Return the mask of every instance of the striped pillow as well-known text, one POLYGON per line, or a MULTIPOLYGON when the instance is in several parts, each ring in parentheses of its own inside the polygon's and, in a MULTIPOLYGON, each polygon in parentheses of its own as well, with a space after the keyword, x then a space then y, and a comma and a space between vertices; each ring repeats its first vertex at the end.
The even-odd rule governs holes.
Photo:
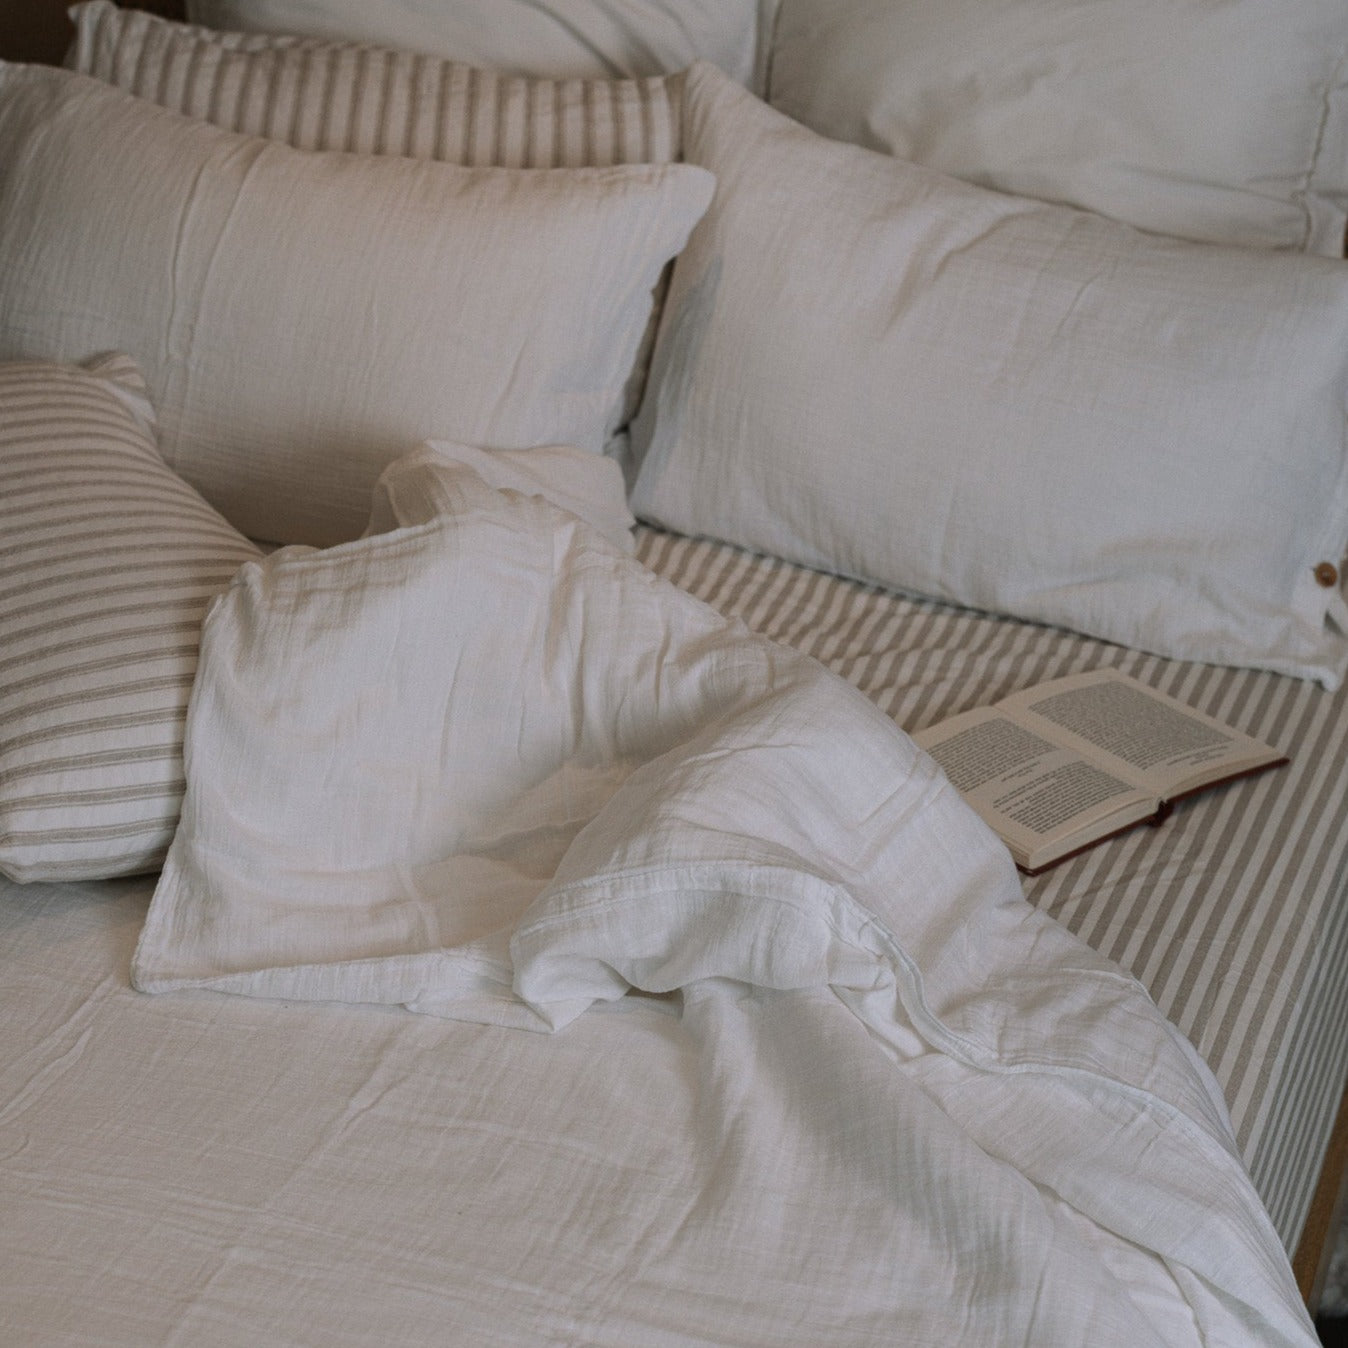
POLYGON ((112 355, 83 368, 36 362, 0 364, 0 872, 16 880, 101 878, 157 868, 176 827, 183 785, 182 738, 204 607, 258 551, 167 468, 154 445, 153 418, 141 376, 130 358, 112 355))
POLYGON ((77 32, 66 65, 165 107, 233 131, 278 140, 298 148, 404 155, 473 167, 571 168, 673 162, 679 158, 681 76, 615 80, 531 78, 498 74, 456 62, 371 46, 293 37, 228 33, 168 21, 140 11, 119 9, 107 0, 93 0, 72 7, 77 32))

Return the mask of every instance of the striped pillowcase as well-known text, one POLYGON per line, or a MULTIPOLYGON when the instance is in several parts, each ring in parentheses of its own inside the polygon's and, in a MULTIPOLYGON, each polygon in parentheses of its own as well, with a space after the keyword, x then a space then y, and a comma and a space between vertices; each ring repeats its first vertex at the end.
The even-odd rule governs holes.
POLYGON ((204 609, 243 563, 261 554, 165 465, 154 443, 153 416, 141 376, 130 358, 112 355, 82 368, 35 362, 0 364, 0 872, 15 880, 92 879, 152 870, 161 863, 176 826, 183 788, 182 739, 204 609))
POLYGON ((168 21, 140 11, 118 9, 108 0, 91 0, 72 9, 77 31, 66 65, 170 109, 230 130, 284 142, 297 148, 403 155, 471 167, 568 168, 675 162, 680 156, 681 76, 612 80, 526 78, 495 73, 452 61, 364 45, 292 37, 227 33, 168 21))

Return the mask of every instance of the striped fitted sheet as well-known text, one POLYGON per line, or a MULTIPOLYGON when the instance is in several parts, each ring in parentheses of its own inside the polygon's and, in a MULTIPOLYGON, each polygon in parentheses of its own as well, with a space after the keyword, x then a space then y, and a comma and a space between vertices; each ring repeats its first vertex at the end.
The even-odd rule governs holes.
POLYGON ((1111 664, 1292 754, 1291 766, 1183 801, 1159 829, 1138 828, 1024 882, 1029 899, 1135 975, 1208 1061, 1225 1091, 1246 1163, 1289 1250, 1301 1232, 1348 1065, 1348 688, 1333 696, 1312 684, 1276 675, 1170 661, 1038 625, 998 619, 930 601, 914 600, 709 541, 692 540, 642 527, 637 552, 651 568, 754 630, 811 654, 860 688, 910 732, 1052 677, 1111 664))

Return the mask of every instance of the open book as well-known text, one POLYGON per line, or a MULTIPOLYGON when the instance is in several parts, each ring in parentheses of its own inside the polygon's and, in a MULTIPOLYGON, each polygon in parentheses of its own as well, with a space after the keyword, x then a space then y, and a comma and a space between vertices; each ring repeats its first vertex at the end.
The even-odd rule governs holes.
POLYGON ((1282 753, 1117 671, 1103 670, 1051 681, 1008 697, 996 705, 961 714, 913 736, 917 743, 933 756, 970 804, 1007 843, 1018 866, 1031 875, 1141 821, 1160 822, 1178 797, 1289 761, 1282 753))

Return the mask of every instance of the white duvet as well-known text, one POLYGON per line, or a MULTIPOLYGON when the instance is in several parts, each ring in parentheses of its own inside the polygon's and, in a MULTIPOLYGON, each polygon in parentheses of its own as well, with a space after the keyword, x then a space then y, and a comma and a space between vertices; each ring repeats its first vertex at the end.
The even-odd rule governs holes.
MULTIPOLYGON (((231 1018, 289 1017, 302 1042, 328 1020, 360 1055, 370 1037, 460 1081, 444 1115, 406 1104, 403 1077, 363 1089, 308 1143, 283 1195, 307 1212, 319 1185, 371 1163, 334 1160, 352 1130, 383 1121, 388 1175, 372 1167, 354 1204, 381 1214, 380 1288, 416 1285, 415 1315, 382 1342, 853 1344, 1315 1344, 1284 1255, 1238 1160, 1215 1084, 1135 982, 1026 904, 1007 854, 910 740, 862 696, 806 658, 755 638, 647 572, 587 524, 533 494, 490 487, 472 468, 425 449, 385 475, 370 538, 322 552, 294 548, 247 567, 208 617, 187 735, 188 788, 181 826, 140 936, 132 976, 143 991, 214 989, 285 1004, 185 996, 130 1000, 195 1022, 189 1040, 219 1041, 231 1018), (356 1007, 299 1003, 399 1004, 441 1019, 356 1007), (425 1156, 453 1147, 452 1184, 425 1156), (428 1244, 456 1252, 428 1279, 428 1244), (434 1188, 439 1213, 405 1211, 434 1188)), ((309 1217, 286 1226, 301 1271, 327 1259, 326 1315, 362 1342, 377 1295, 335 1314, 362 1274, 334 1280, 326 1236, 309 1217)), ((241 1270, 231 1261, 192 1308, 214 1307, 241 1270)), ((190 1315, 157 1342, 215 1341, 186 1335, 190 1315)))

